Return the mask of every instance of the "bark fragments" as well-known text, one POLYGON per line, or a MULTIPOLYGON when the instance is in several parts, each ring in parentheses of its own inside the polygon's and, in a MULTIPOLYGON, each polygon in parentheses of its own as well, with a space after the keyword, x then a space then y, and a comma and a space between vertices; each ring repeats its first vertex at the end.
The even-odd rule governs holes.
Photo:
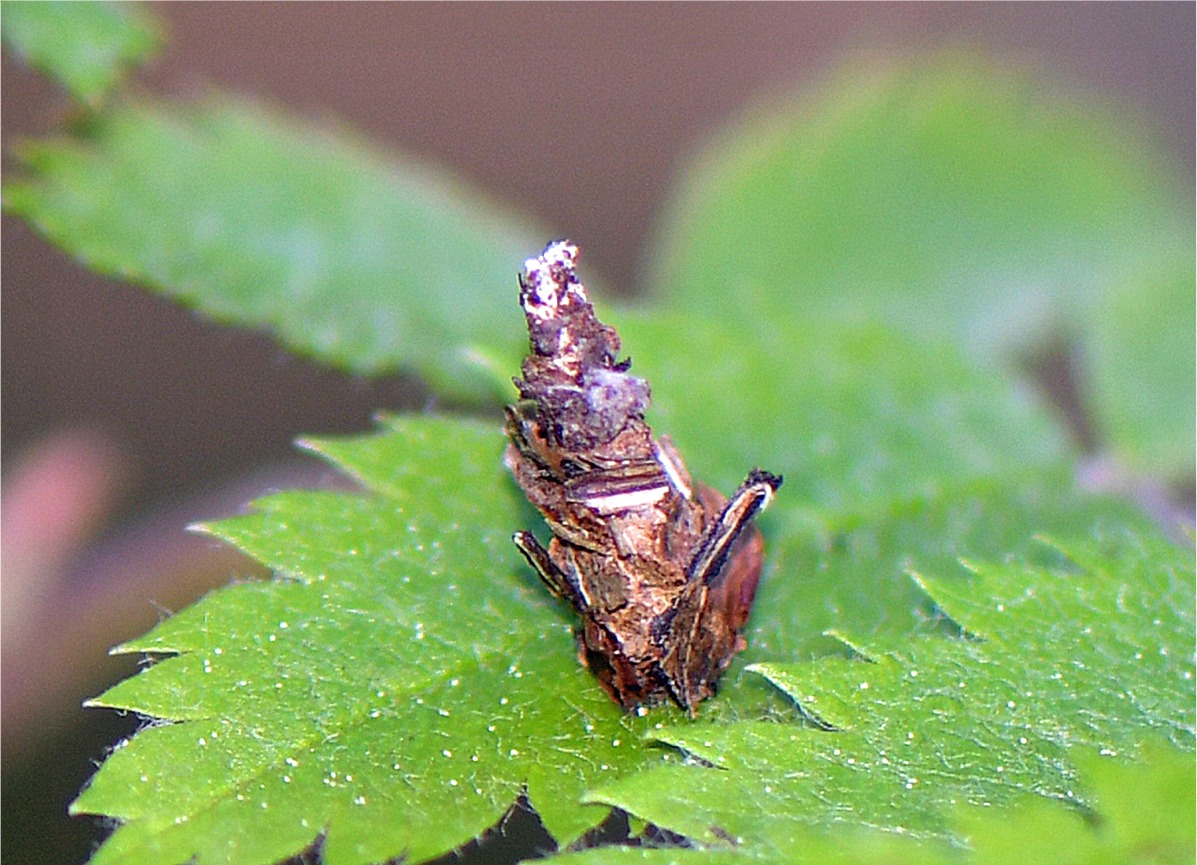
POLYGON ((643 417, 651 399, 648 382, 630 373, 630 361, 619 361, 620 339, 615 330, 599 321, 575 269, 579 250, 565 240, 549 244, 539 257, 526 260, 520 282, 520 297, 529 330, 530 352, 515 383, 522 398, 507 409, 507 465, 531 503, 543 514, 553 536, 546 548, 528 531, 516 532, 514 542, 553 593, 569 601, 581 617, 580 656, 614 700, 627 709, 673 700, 692 714, 699 702, 713 694, 717 679, 746 644, 740 633, 748 618, 761 569, 764 542, 752 521, 781 485, 781 477, 754 468, 728 501, 708 486, 694 482, 667 436, 656 440, 643 417))

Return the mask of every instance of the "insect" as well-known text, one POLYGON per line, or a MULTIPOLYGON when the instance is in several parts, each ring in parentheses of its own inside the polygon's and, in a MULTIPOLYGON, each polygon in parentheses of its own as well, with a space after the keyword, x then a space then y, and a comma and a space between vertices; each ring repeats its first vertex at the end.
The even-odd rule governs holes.
POLYGON ((754 468, 728 501, 710 487, 694 482, 668 436, 655 439, 643 416, 650 401, 649 383, 630 374, 630 360, 619 360, 620 338, 614 329, 600 322, 576 273, 577 247, 565 240, 550 243, 539 257, 526 260, 520 280, 520 297, 529 330, 530 350, 515 381, 521 399, 507 409, 508 446, 504 460, 530 502, 542 513, 553 535, 547 549, 530 531, 517 531, 512 540, 552 593, 567 600, 581 616, 579 655, 613 699, 627 710, 672 700, 693 715, 697 704, 714 693, 717 679, 746 644, 740 633, 749 615, 762 566, 763 540, 751 520, 770 502, 783 478, 754 468))

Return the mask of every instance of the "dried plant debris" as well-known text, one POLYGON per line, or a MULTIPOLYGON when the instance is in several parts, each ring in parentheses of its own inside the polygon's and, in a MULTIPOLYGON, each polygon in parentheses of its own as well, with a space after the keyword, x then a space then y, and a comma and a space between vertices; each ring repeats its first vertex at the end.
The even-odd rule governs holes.
POLYGON ((740 633, 749 615, 761 569, 764 542, 752 521, 781 485, 782 477, 755 468, 728 501, 710 487, 694 482, 668 437, 655 439, 643 416, 651 398, 648 382, 629 374, 630 360, 617 360, 621 342, 615 330, 599 321, 575 270, 579 250, 565 240, 550 243, 539 257, 525 261, 520 295, 529 328, 530 352, 515 383, 522 399, 507 409, 507 465, 530 501, 544 516, 554 536, 546 549, 530 531, 516 532, 514 542, 553 593, 570 601, 582 618, 580 655, 612 697, 627 710, 672 699, 693 714, 698 703, 713 694, 718 677, 746 644, 740 633))

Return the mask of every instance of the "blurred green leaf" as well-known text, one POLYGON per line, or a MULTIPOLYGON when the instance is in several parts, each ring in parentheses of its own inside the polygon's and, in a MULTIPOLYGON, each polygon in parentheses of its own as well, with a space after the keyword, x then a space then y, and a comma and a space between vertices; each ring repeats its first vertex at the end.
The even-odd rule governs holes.
POLYGON ((149 59, 161 46, 161 25, 145 7, 127 3, 93 2, 17 2, 6 0, 1 6, 0 23, 4 44, 30 65, 42 71, 66 88, 74 99, 96 109, 110 91, 117 86, 130 68, 149 59))
POLYGON ((1098 425, 1119 448, 1118 454, 1134 470, 1177 479, 1192 478, 1197 437, 1197 373, 1194 365, 1193 324, 1197 319, 1197 276, 1192 255, 1187 259, 1163 261, 1110 288, 1094 308, 1091 321, 1079 332, 1082 366, 1094 384, 1091 407, 1098 425))
POLYGON ((292 349, 354 372, 370 374, 415 367, 449 394, 471 398, 494 394, 494 380, 473 355, 520 342, 521 320, 511 313, 519 262, 542 243, 546 233, 526 230, 516 217, 488 206, 482 196, 420 166, 383 160, 350 136, 275 117, 259 106, 214 99, 192 108, 128 107, 103 117, 87 139, 28 143, 19 150, 27 175, 5 185, 5 205, 94 270, 149 285, 221 321, 267 328, 292 349))
POLYGON ((1139 137, 1098 111, 1047 89, 1041 77, 1004 70, 960 53, 886 69, 853 69, 836 77, 815 100, 759 112, 713 143, 685 176, 663 221, 664 252, 652 282, 662 303, 712 311, 753 337, 794 320, 830 314, 849 320, 885 321, 927 338, 953 337, 982 359, 1025 352, 1060 336, 1080 342, 1087 353, 1081 386, 1110 447, 1133 464, 1183 477, 1192 473, 1194 436, 1193 215, 1191 196, 1139 137), (1136 305, 1131 323, 1119 319, 1127 303, 1136 305))
POLYGON ((1031 861, 1050 861, 1068 865, 1101 865, 1120 862, 1129 865, 1188 865, 1197 855, 1197 834, 1192 817, 1195 805, 1194 789, 1197 784, 1192 754, 1151 744, 1141 762, 1131 763, 1087 753, 1077 759, 1082 783, 1093 792, 1097 819, 1085 820, 1083 815, 1056 807, 1047 801, 1025 798, 1011 811, 971 808, 958 811, 958 829, 967 836, 976 852, 970 860, 978 865, 1003 865, 1031 861))

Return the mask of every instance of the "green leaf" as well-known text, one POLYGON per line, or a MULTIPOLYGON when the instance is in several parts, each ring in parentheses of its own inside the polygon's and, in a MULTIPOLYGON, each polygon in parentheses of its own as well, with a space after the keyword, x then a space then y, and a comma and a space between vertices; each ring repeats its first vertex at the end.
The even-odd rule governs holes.
POLYGON ((717 849, 604 848, 556 856, 553 861, 568 865, 643 863, 647 865, 690 865, 694 863, 790 863, 916 865, 1016 865, 1027 862, 1052 862, 1067 865, 1122 863, 1129 865, 1183 865, 1192 861, 1197 851, 1193 822, 1195 774, 1191 754, 1156 746, 1148 749, 1145 761, 1133 763, 1087 753, 1077 758, 1083 782, 1093 791, 1098 810, 1096 821, 1035 796, 1020 797, 1008 808, 963 806, 955 810, 953 821, 958 835, 968 838, 970 850, 841 825, 835 831, 785 826, 771 850, 759 846, 717 849))
POLYGON ((28 64, 37 68, 66 88, 74 99, 92 108, 97 108, 110 91, 118 85, 130 68, 149 59, 160 47, 161 29, 157 20, 143 7, 125 3, 93 2, 13 2, 3 2, 0 23, 4 43, 28 64))
POLYGON ((1190 753, 1194 748, 1193 551, 1173 547, 1150 531, 1123 529, 1096 537, 1074 539, 1058 546, 1070 559, 1051 569, 1011 563, 976 565, 974 581, 922 576, 917 579, 937 605, 963 632, 954 639, 931 633, 895 640, 844 637, 851 658, 825 658, 813 664, 773 663, 752 666, 794 701, 802 713, 785 722, 747 720, 725 725, 671 725, 650 735, 685 752, 693 764, 661 767, 597 788, 590 797, 718 847, 730 837, 743 847, 773 851, 779 832, 801 825, 863 824, 918 837, 944 836, 951 832, 950 812, 959 804, 1008 804, 1021 792, 1093 808, 1094 796, 1080 785, 1073 763, 1073 748, 1132 755, 1146 742, 1164 735, 1190 753), (808 717, 836 727, 833 733, 805 721, 808 717))
POLYGON ((1193 328, 1184 325, 1197 319, 1197 275, 1191 254, 1187 259, 1167 260, 1112 287, 1102 298, 1081 336, 1082 364, 1093 380, 1092 407, 1099 429, 1106 430, 1120 457, 1132 470, 1163 476, 1192 477, 1194 470, 1194 443, 1197 439, 1197 375, 1193 361, 1193 328))
POLYGON ((494 824, 523 788, 553 835, 566 844, 602 818, 604 810, 580 804, 581 792, 606 777, 660 760, 641 743, 650 719, 623 715, 576 662, 568 616, 522 565, 508 538, 522 518, 514 486, 504 478, 498 429, 431 419, 391 420, 389 432, 361 441, 320 441, 309 446, 353 474, 369 492, 362 496, 312 492, 283 493, 258 502, 254 514, 214 524, 208 530, 276 568, 282 580, 234 586, 212 595, 119 650, 171 655, 93 702, 176 722, 144 729, 111 756, 71 810, 114 815, 124 821, 92 861, 269 863, 294 854, 325 832, 324 857, 330 865, 375 862, 404 854, 414 862, 444 853, 494 824))
POLYGON ((850 68, 805 103, 758 112, 715 142, 685 176, 662 223, 666 253, 652 282, 665 304, 711 311, 753 337, 797 319, 831 314, 848 320, 885 321, 922 337, 952 337, 979 358, 1019 354, 1063 335, 1084 345, 1082 395, 1103 425, 1100 433, 1115 451, 1134 465, 1182 477, 1193 473, 1193 208, 1184 186, 1148 145, 1096 109, 1048 92, 1038 77, 1004 70, 964 54, 946 54, 886 70, 850 68))
POLYGON ((417 369, 450 394, 472 398, 495 393, 495 374, 480 367, 477 357, 520 342, 521 320, 511 313, 519 262, 548 236, 487 205, 480 196, 423 167, 382 159, 350 136, 282 119, 255 105, 214 99, 190 108, 128 107, 103 116, 87 138, 25 144, 19 151, 28 173, 5 186, 5 205, 94 270, 150 285, 220 321, 266 328, 292 349, 357 373, 374 374, 407 367, 417 369))
POLYGON ((1093 792, 1098 820, 1086 821, 1083 815, 1052 807, 1049 803, 1028 798, 1020 801, 1012 814, 973 808, 958 813, 960 831, 968 837, 977 854, 972 859, 979 865, 998 865, 1031 861, 1069 863, 1139 863, 1143 865, 1192 863, 1197 852, 1193 822, 1195 777, 1193 755, 1153 745, 1146 752, 1146 760, 1135 764, 1088 754, 1077 759, 1082 780, 1093 792))
POLYGON ((670 433, 694 476, 729 494, 754 465, 782 474, 786 483, 766 517, 767 557, 759 607, 771 613, 751 619, 749 659, 793 658, 828 647, 819 634, 833 626, 870 634, 879 628, 902 634, 917 623, 926 601, 904 573, 913 561, 955 569, 958 555, 1041 557, 1030 540, 1037 531, 1085 532, 1097 513, 1114 520, 1128 516, 1127 508, 1078 502, 1071 487, 1069 449, 1056 426, 1025 389, 964 359, 948 345, 927 345, 876 326, 838 323, 813 317, 746 338, 733 325, 692 316, 624 316, 616 320, 635 374, 645 376, 654 390, 649 419, 657 433, 670 433))
POLYGON ((765 522, 782 527, 769 536, 765 575, 759 590, 758 607, 771 613, 752 617, 745 661, 789 661, 844 650, 823 635, 832 630, 891 641, 940 623, 927 595, 909 577, 910 568, 963 580, 968 574, 957 558, 1002 559, 1029 568, 1054 565, 1058 557, 1033 538, 1038 530, 1070 535, 1109 532, 1137 522, 1129 507, 1118 503, 1078 497, 1066 481, 1048 476, 1037 480, 1025 479, 1012 488, 995 479, 953 485, 946 480, 941 491, 907 500, 879 501, 872 507, 838 514, 827 513, 813 526, 799 504, 782 497, 765 522))
MULTIPOLYGON (((696 477, 729 492, 754 463, 787 476, 777 504, 762 520, 769 555, 745 651, 695 724, 671 706, 625 717, 575 659, 572 614, 550 598, 513 551, 511 530, 540 524, 502 470, 500 429, 430 418, 395 420, 371 439, 308 442, 308 447, 360 481, 361 495, 290 491, 259 501, 253 513, 205 528, 276 570, 275 582, 229 586, 118 650, 151 654, 158 662, 92 702, 156 719, 111 755, 71 809, 121 821, 94 861, 271 863, 318 839, 331 865, 438 856, 490 827, 524 791, 562 846, 596 823, 611 803, 709 845, 705 850, 616 850, 605 861, 789 861, 796 848, 821 861, 954 861, 968 838, 982 857, 996 835, 984 818, 958 817, 961 803, 1014 803, 1028 791, 1040 798, 1032 821, 1107 853, 1163 837, 1173 823, 1135 834, 1136 816, 1102 791, 1104 763, 1086 772, 1078 747, 1133 754, 1154 735, 1193 750, 1193 555, 1163 543, 1121 504, 1079 496, 1071 484, 1073 454, 1058 426, 1017 382, 950 345, 963 340, 982 361, 1058 330, 1081 344, 1095 413, 1122 457, 1141 470, 1169 473, 1193 458, 1192 319, 1192 214, 1134 142, 992 70, 956 60, 849 86, 795 127, 789 116, 714 154, 671 221, 673 257, 660 281, 679 311, 621 314, 623 342, 655 389, 654 428, 674 436, 696 477), (1097 836, 1053 799, 1109 813, 1111 829, 1097 836), (1056 550, 1032 540, 1037 533, 1068 539, 1056 550)), ((506 393, 522 336, 513 283, 518 262, 545 239, 429 170, 384 159, 343 133, 311 128, 247 104, 215 98, 188 108, 128 104, 92 121, 83 137, 24 145, 24 176, 5 184, 5 205, 94 269, 151 285, 219 320, 267 328, 293 349, 364 374, 412 367, 458 398, 506 393)))
MULTIPOLYGON (((96 859, 264 863, 291 855, 323 833, 329 863, 363 863, 405 853, 414 861, 444 852, 490 827, 523 789, 563 847, 599 820, 602 811, 582 804, 585 790, 613 790, 633 812, 718 845, 731 829, 749 839, 798 832, 821 813, 800 797, 804 818, 788 810, 790 793, 760 798, 757 781, 779 773, 816 778, 831 771, 826 742, 855 735, 861 761, 879 744, 856 733, 815 732, 742 665, 755 661, 775 679, 812 672, 831 697, 803 687, 800 699, 822 698, 811 710, 846 725, 862 710, 834 692, 838 677, 877 672, 874 694, 886 698, 884 675, 909 653, 926 675, 974 662, 973 643, 923 635, 912 650, 905 635, 936 611, 904 574, 906 566, 953 567, 958 554, 1008 556, 1011 581, 1060 563, 1057 552, 1027 549, 1032 531, 1131 523, 1121 507, 1074 501, 1060 475, 1069 462, 1035 405, 983 371, 870 328, 828 330, 822 350, 857 354, 864 388, 845 369, 837 376, 760 375, 769 357, 808 371, 807 355, 778 353, 770 343, 741 347, 713 323, 628 321, 626 346, 649 366, 733 357, 742 367, 694 378, 686 399, 660 394, 664 412, 694 449, 694 464, 721 471, 758 452, 796 474, 764 521, 771 550, 746 653, 694 726, 672 707, 626 718, 577 662, 570 633, 573 619, 519 563, 509 540, 511 529, 537 524, 503 472, 499 429, 432 419, 393 420, 378 437, 308 444, 359 482, 365 494, 285 493, 257 502, 255 513, 209 526, 208 530, 274 568, 283 579, 219 591, 121 650, 171 655, 95 702, 176 722, 147 728, 113 754, 72 810, 112 815, 123 821, 96 859), (803 474, 801 407, 816 408, 831 440, 851 436, 841 455, 819 469, 842 479, 845 495, 803 474), (865 651, 893 653, 878 663, 794 663, 828 649, 821 630, 850 627, 865 651), (763 420, 740 430, 739 455, 722 442, 722 422, 682 403, 721 402, 731 418, 763 420), (957 385, 978 394, 967 413, 940 408, 930 446, 914 432, 957 385), (682 765, 658 740, 722 764, 722 773, 682 765), (747 824, 724 811, 735 799, 762 811, 747 824), (639 786, 665 801, 656 811, 624 793, 639 786), (851 486, 874 471, 879 451, 895 464, 873 482, 851 486), (800 425, 791 450, 772 425, 800 425), (860 342, 879 341, 888 351, 862 352, 860 342), (842 712, 826 712, 833 697, 846 703, 842 712)), ((922 823, 942 833, 941 799, 914 796, 878 804, 863 773, 847 770, 840 793, 873 822, 922 823)), ((968 616, 960 575, 936 583, 936 601, 967 628, 984 629, 968 616)), ((876 702, 874 716, 909 722, 900 697, 876 702)), ((1099 608, 1089 603, 1057 622, 1068 629, 1099 608)), ((977 693, 1003 686, 985 679, 998 665, 987 662, 977 676, 977 693)), ((943 747, 928 720, 924 758, 943 747)), ((1172 699, 1173 678, 1159 676, 1161 701, 1172 699)), ((1172 549, 1151 547, 1145 561, 1172 549)), ((1008 650, 1013 664, 1029 649, 1008 650)))
POLYGON ((620 316, 616 322, 636 374, 645 377, 653 387, 653 407, 648 418, 658 433, 671 433, 683 455, 696 454, 689 468, 698 478, 730 492, 754 464, 786 475, 786 499, 801 503, 813 516, 916 498, 939 490, 945 482, 960 483, 973 479, 1036 474, 1068 464, 1070 449, 1056 424, 1025 388, 965 359, 952 346, 915 340, 876 324, 845 324, 816 314, 799 321, 777 322, 746 335, 733 321, 692 315, 620 316))

